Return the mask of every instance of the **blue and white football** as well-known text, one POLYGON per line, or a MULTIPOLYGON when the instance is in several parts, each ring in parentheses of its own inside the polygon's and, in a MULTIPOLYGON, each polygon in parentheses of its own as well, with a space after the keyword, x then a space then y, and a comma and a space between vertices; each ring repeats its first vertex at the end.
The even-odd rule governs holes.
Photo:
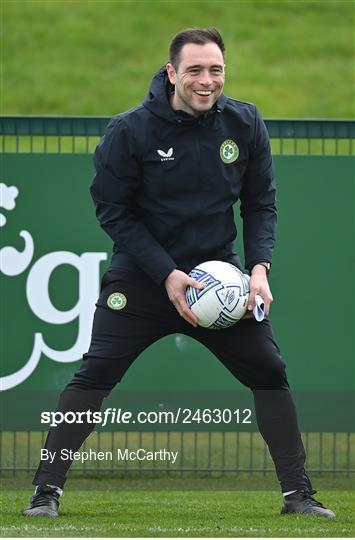
POLYGON ((189 274, 190 276, 204 284, 204 289, 198 290, 192 287, 188 287, 186 291, 186 297, 188 305, 198 318, 198 324, 204 328, 213 329, 221 329, 229 327, 239 321, 246 313, 249 294, 249 276, 243 273, 236 267, 231 264, 220 261, 208 261, 200 264, 193 269, 189 274))

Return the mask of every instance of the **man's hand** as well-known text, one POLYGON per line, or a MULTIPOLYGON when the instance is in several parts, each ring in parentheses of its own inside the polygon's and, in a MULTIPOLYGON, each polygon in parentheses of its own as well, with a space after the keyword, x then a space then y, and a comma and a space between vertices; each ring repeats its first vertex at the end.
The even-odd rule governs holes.
POLYGON ((255 295, 258 294, 263 298, 264 304, 265 316, 269 316, 270 306, 273 300, 268 281, 266 272, 266 268, 262 265, 256 264, 252 270, 250 281, 250 291, 248 303, 248 309, 251 313, 255 306, 255 295))
POLYGON ((187 304, 185 295, 187 287, 191 286, 197 289, 203 289, 205 285, 190 277, 185 273, 176 269, 169 274, 164 283, 168 296, 178 312, 187 322, 196 327, 198 320, 195 314, 191 310, 187 304))

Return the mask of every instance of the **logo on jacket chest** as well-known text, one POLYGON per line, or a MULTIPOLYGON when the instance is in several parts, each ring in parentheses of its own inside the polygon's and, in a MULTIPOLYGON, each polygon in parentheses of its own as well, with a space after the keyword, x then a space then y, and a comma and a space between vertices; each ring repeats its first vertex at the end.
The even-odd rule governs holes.
POLYGON ((239 149, 237 145, 233 140, 229 139, 227 139, 221 144, 220 151, 220 156, 223 162, 229 164, 227 163, 232 163, 236 161, 238 159, 239 155, 239 149))
POLYGON ((172 161, 174 160, 173 151, 173 147, 170 147, 166 152, 160 149, 157 149, 157 152, 161 158, 160 160, 161 162, 168 161, 172 161))

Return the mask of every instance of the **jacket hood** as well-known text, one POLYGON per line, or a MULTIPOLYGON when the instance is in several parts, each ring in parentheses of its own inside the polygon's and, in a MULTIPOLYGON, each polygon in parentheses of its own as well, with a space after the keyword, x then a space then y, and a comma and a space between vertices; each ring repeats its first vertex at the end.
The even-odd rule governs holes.
MULTIPOLYGON (((174 92, 174 85, 171 84, 168 78, 166 67, 164 65, 153 77, 149 91, 143 103, 143 105, 155 115, 164 119, 169 122, 178 123, 192 121, 196 118, 182 111, 176 111, 170 106, 169 95, 174 92)), ((212 110, 204 114, 207 115, 222 111, 226 105, 227 99, 225 95, 221 94, 212 110)))

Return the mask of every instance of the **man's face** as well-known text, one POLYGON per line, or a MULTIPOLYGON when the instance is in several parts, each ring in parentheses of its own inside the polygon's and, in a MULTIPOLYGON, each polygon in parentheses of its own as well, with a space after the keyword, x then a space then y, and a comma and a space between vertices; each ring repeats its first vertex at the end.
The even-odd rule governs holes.
POLYGON ((222 53, 217 44, 212 42, 202 45, 188 43, 183 46, 180 53, 180 61, 176 71, 171 63, 167 63, 167 71, 170 82, 175 86, 175 92, 172 97, 171 106, 176 110, 183 110, 192 115, 196 116, 210 110, 222 92, 224 84, 224 61, 222 53))

